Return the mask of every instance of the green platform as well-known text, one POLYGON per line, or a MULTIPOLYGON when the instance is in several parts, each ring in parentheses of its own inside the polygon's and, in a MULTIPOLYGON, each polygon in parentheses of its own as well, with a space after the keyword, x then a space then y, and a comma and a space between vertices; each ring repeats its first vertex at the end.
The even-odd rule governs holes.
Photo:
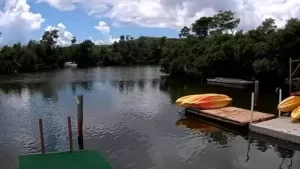
POLYGON ((23 155, 19 157, 19 168, 22 169, 114 169, 110 163, 106 161, 106 159, 97 151, 91 150, 93 151, 75 151, 71 152, 53 153, 42 154, 28 155, 23 155))

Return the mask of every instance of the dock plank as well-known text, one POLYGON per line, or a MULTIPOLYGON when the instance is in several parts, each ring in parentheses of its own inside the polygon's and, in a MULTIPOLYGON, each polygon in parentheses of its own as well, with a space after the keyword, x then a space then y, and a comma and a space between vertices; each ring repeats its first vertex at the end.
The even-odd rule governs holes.
MULTIPOLYGON (((243 126, 248 125, 251 121, 251 112, 250 110, 234 107, 223 107, 225 108, 211 109, 204 110, 200 109, 187 109, 187 111, 200 116, 204 116, 210 118, 221 121, 234 124, 243 126)), ((275 118, 275 115, 271 114, 254 111, 253 114, 253 121, 254 123, 263 121, 275 118)))
POLYGON ((23 155, 19 157, 19 168, 22 169, 114 169, 111 165, 101 154, 94 150, 90 151, 85 150, 85 151, 62 152, 56 153, 39 154, 29 155, 23 155))
POLYGON ((292 123, 290 117, 282 117, 274 119, 271 120, 258 123, 254 124, 250 124, 249 129, 252 132, 264 135, 283 140, 291 142, 300 144, 300 124, 298 123, 292 123))

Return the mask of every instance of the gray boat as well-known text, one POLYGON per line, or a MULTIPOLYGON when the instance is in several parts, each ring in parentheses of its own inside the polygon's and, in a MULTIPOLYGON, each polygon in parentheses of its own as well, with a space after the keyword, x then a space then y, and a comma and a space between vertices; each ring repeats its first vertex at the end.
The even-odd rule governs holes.
POLYGON ((210 84, 222 85, 223 86, 234 87, 243 88, 254 84, 254 82, 252 81, 242 80, 244 79, 228 78, 217 77, 215 78, 207 78, 207 83, 210 84))

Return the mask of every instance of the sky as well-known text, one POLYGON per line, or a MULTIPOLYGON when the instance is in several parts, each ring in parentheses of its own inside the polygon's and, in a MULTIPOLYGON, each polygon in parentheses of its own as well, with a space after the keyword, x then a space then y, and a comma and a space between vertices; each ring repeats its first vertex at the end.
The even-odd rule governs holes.
POLYGON ((27 43, 30 39, 39 40, 46 29, 47 30, 58 29, 60 38, 58 40, 58 45, 67 45, 71 43, 70 40, 75 36, 79 42, 88 39, 92 40, 95 44, 109 44, 119 40, 120 35, 129 35, 136 38, 140 36, 157 36, 178 37, 180 29, 184 26, 188 26, 197 19, 203 16, 211 16, 215 14, 220 10, 231 10, 236 13, 236 17, 240 18, 241 22, 238 29, 247 30, 258 27, 265 18, 274 18, 278 27, 284 26, 287 20, 293 17, 300 18, 300 0, 0 0, 0 31, 3 35, 0 39, 0 44, 10 44, 18 42, 27 43))

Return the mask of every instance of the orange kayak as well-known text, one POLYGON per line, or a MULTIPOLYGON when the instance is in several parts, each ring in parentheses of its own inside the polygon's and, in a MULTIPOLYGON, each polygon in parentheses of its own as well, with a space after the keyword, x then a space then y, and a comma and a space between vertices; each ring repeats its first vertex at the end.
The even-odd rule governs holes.
POLYGON ((292 122, 296 122, 296 121, 300 120, 300 105, 299 107, 293 110, 291 114, 292 122))
POLYGON ((299 105, 300 107, 300 96, 291 96, 285 99, 278 105, 278 109, 282 112, 291 112, 297 108, 299 105))
POLYGON ((183 101, 189 99, 194 98, 192 97, 196 98, 197 96, 201 96, 199 95, 195 94, 197 95, 188 95, 180 98, 176 100, 176 105, 181 106, 183 101))
POLYGON ((221 94, 217 94, 211 93, 213 94, 208 94, 192 95, 183 97, 178 99, 176 102, 177 105, 188 108, 211 109, 225 107, 229 105, 231 103, 232 99, 229 97, 225 95, 221 94))

